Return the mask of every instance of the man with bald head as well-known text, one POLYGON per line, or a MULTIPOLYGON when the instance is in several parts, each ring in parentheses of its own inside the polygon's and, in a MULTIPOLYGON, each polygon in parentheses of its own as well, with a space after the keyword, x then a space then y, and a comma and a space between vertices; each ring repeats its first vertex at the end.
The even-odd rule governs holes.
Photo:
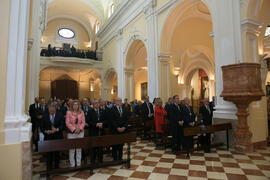
MULTIPOLYGON (((111 115, 111 130, 112 134, 122 134, 126 132, 127 132, 128 119, 128 112, 123 108, 122 107, 122 99, 120 98, 116 98, 114 102, 115 102, 115 106, 112 107, 110 115, 111 115)), ((123 155, 123 144, 118 145, 112 146, 112 155, 115 161, 116 160, 121 160, 123 155)))

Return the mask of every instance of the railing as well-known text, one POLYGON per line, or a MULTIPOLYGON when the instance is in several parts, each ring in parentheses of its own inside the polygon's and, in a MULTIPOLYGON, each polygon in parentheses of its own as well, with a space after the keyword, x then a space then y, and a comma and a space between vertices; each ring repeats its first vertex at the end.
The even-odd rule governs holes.
POLYGON ((49 48, 51 47, 46 48, 44 47, 41 49, 40 56, 52 57, 55 56, 68 57, 72 57, 83 58, 95 60, 99 61, 98 57, 97 59, 96 51, 85 50, 81 49, 69 48, 71 49, 65 49, 58 47, 49 48))

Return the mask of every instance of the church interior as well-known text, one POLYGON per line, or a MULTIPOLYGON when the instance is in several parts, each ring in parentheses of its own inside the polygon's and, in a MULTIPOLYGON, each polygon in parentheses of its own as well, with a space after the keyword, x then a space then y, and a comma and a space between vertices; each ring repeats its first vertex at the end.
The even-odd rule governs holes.
MULTIPOLYGON (((100 180, 133 179, 174 180, 187 179, 262 180, 270 179, 270 0, 37 0, 0 0, 0 7, 0 76, 0 98, 3 102, 0 106, 0 180, 30 180, 45 179, 60 180, 68 179, 73 180, 88 179, 100 180), (54 135, 48 135, 43 121, 48 113, 48 122, 54 124, 56 120, 52 108, 63 117, 63 128, 48 127, 56 133, 62 133, 60 138, 45 139, 54 135), (69 111, 74 113, 77 106, 79 112, 84 114, 83 118, 84 125, 80 132, 70 130, 69 111), (51 154, 59 152, 54 158, 59 161, 59 165, 51 170, 48 164, 51 154), (45 109, 42 115, 33 116, 31 106, 37 109, 44 104, 45 109), (120 144, 125 144, 121 146, 123 156, 114 158, 114 153, 120 144), (71 149, 76 149, 76 166, 72 167, 71 149), (204 105, 211 122, 204 124, 204 105), (98 122, 92 126, 92 111, 97 113, 98 122), (96 155, 102 155, 101 162, 95 163, 96 155), (125 119, 125 125, 115 126, 117 120, 122 123, 125 119), (99 128, 98 135, 93 135, 94 128, 99 128), (209 143, 209 149, 205 150, 203 143, 209 143), (115 116, 114 107, 119 114, 115 116), (73 132, 75 139, 70 138, 73 132), (78 164, 78 153, 81 157, 78 164), (186 119, 185 108, 188 110, 186 119), (101 116, 105 123, 101 123, 101 116), (159 116, 165 121, 160 121, 159 116)), ((74 125, 78 126, 79 115, 74 125)))

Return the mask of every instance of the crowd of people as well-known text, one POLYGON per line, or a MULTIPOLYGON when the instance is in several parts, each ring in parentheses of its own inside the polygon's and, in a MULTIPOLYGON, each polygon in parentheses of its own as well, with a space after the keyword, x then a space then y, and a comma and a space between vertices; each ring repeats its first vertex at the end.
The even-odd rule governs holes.
POLYGON ((66 48, 68 49, 52 47, 50 43, 47 48, 42 48, 41 53, 40 51, 40 56, 52 57, 53 56, 71 57, 84 58, 96 60, 98 60, 96 55, 96 51, 85 50, 77 49, 73 46, 70 48, 66 48))
MULTIPOLYGON (((33 142, 36 152, 38 149, 38 141, 44 141, 64 138, 64 131, 68 139, 77 138, 81 138, 87 136, 103 136, 105 133, 105 128, 109 129, 111 134, 122 134, 128 131, 128 121, 131 116, 136 116, 141 118, 144 125, 143 139, 151 140, 150 132, 151 128, 155 129, 156 139, 160 139, 163 132, 162 125, 169 123, 171 128, 172 142, 171 148, 173 153, 176 153, 182 149, 192 149, 193 145, 193 137, 189 136, 183 136, 183 129, 187 127, 191 127, 196 125, 203 126, 212 124, 212 118, 214 107, 214 102, 209 103, 207 99, 204 99, 200 111, 199 116, 196 116, 188 98, 180 101, 178 94, 169 98, 164 107, 161 98, 157 98, 151 103, 147 95, 143 102, 135 100, 129 103, 126 98, 123 103, 121 98, 116 98, 111 101, 95 100, 90 103, 89 99, 85 98, 80 101, 69 98, 65 100, 55 99, 51 99, 46 103, 45 98, 35 98, 35 102, 29 108, 29 112, 32 124, 33 142), (154 121, 155 124, 153 128, 146 125, 149 121, 154 121)), ((69 152, 69 161, 71 167, 77 166, 81 166, 82 153, 82 149, 71 149, 69 152)), ((55 152, 48 155, 48 165, 51 169, 54 161, 54 168, 58 168, 60 159, 59 152, 55 152)), ((112 156, 114 160, 121 160, 123 155, 123 144, 112 146, 112 156)), ((210 134, 200 135, 200 140, 203 147, 206 152, 210 152, 210 134)), ((94 155, 93 160, 103 162, 103 147, 94 148, 94 155)))

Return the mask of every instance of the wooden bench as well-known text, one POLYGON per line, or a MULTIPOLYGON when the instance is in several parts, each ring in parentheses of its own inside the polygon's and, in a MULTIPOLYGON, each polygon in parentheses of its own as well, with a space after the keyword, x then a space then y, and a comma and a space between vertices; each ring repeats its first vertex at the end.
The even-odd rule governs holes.
POLYGON ((114 145, 123 144, 127 143, 127 159, 125 160, 111 161, 100 163, 95 164, 93 160, 91 160, 89 165, 84 165, 80 167, 68 168, 49 169, 48 167, 48 163, 47 162, 46 172, 45 174, 48 180, 52 174, 60 174, 62 173, 75 171, 88 169, 90 170, 90 174, 93 174, 93 170, 94 168, 98 168, 105 167, 113 165, 117 165, 121 164, 126 163, 128 168, 130 168, 130 143, 135 142, 136 142, 136 134, 134 133, 125 133, 127 134, 113 135, 109 135, 92 137, 88 137, 76 139, 69 139, 51 140, 40 142, 39 141, 38 148, 39 153, 48 153, 58 151, 65 151, 71 149, 89 149, 90 151, 90 160, 92 156, 93 158, 93 148, 98 147, 105 147, 114 145))
MULTIPOLYGON (((198 126, 194 127, 186 128, 184 128, 184 136, 194 136, 199 134, 212 133, 220 131, 226 131, 227 150, 229 150, 229 130, 233 128, 232 127, 231 123, 226 123, 222 124, 219 124, 206 126, 203 129, 198 126)), ((189 156, 189 150, 187 150, 187 156, 189 156)))

